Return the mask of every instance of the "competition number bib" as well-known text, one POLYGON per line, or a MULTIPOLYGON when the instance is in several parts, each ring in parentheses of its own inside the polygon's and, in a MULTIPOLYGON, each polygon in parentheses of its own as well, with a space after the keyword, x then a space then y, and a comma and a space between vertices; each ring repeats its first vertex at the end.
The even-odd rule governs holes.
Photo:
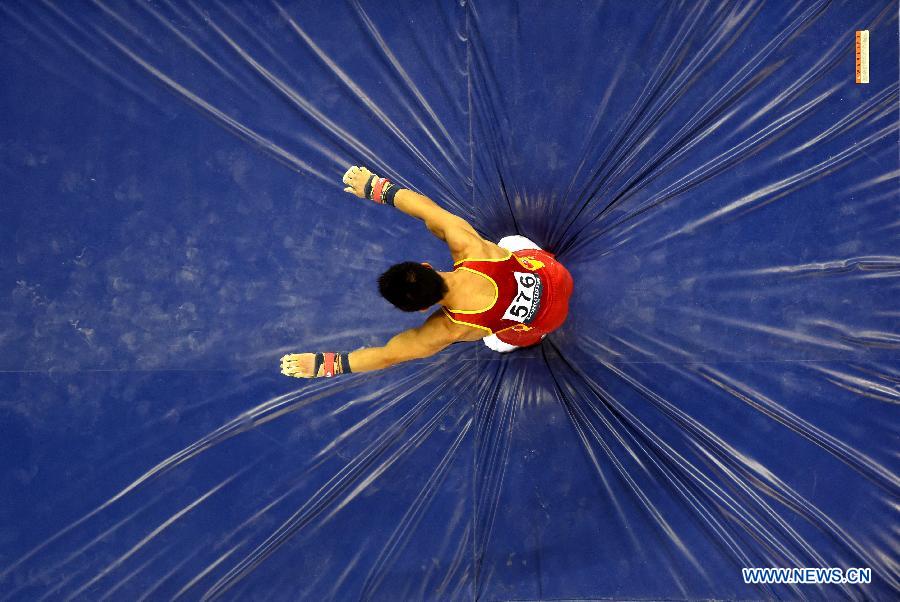
POLYGON ((504 319, 526 324, 532 321, 539 309, 542 289, 542 284, 539 276, 534 273, 513 272, 517 283, 517 293, 503 315, 504 319))

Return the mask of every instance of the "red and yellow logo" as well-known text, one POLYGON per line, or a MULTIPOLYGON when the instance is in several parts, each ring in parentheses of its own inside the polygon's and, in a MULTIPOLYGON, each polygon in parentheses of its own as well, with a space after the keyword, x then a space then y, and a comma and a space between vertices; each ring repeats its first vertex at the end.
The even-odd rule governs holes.
POLYGON ((544 267, 545 265, 542 261, 535 259, 526 257, 522 257, 516 256, 516 258, 521 265, 525 268, 531 271, 535 271, 544 267))

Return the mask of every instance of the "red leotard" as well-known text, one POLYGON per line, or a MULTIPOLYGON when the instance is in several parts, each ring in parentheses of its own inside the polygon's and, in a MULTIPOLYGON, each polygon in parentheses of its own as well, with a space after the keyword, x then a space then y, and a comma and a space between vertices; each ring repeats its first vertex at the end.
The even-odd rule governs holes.
POLYGON ((498 259, 465 259, 455 263, 455 270, 464 270, 482 275, 495 286, 496 298, 490 306, 480 310, 455 310, 444 308, 445 313, 451 321, 485 330, 485 335, 494 334, 502 341, 519 346, 526 346, 538 343, 544 335, 556 329, 565 321, 568 311, 568 303, 573 287, 571 275, 554 257, 552 253, 536 249, 523 249, 498 259))

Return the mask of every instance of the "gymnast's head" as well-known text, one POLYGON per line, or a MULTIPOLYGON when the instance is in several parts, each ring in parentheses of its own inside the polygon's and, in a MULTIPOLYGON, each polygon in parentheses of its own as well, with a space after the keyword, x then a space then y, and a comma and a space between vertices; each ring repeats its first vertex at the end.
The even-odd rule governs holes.
POLYGON ((412 262, 404 262, 392 266, 380 276, 378 283, 381 295, 399 309, 408 312, 422 311, 439 302, 447 293, 449 289, 441 275, 428 264, 412 262))

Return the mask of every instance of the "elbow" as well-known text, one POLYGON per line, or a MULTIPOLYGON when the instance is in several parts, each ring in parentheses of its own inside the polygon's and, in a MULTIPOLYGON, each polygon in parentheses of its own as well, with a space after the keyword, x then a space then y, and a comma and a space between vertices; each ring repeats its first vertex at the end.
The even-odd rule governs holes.
POLYGON ((377 370, 385 369, 400 363, 404 362, 406 358, 404 358, 385 347, 383 351, 379 356, 377 360, 377 370))
POLYGON ((385 353, 380 359, 381 364, 380 369, 391 367, 400 364, 415 360, 424 359, 430 357, 440 351, 439 349, 431 349, 427 350, 419 350, 416 352, 408 352, 401 354, 385 353))
POLYGON ((444 231, 437 225, 433 223, 426 222, 426 226, 429 231, 436 237, 441 240, 446 242, 446 237, 444 231))
POLYGON ((391 367, 401 362, 392 358, 382 358, 379 362, 376 368, 378 370, 383 370, 391 367))

